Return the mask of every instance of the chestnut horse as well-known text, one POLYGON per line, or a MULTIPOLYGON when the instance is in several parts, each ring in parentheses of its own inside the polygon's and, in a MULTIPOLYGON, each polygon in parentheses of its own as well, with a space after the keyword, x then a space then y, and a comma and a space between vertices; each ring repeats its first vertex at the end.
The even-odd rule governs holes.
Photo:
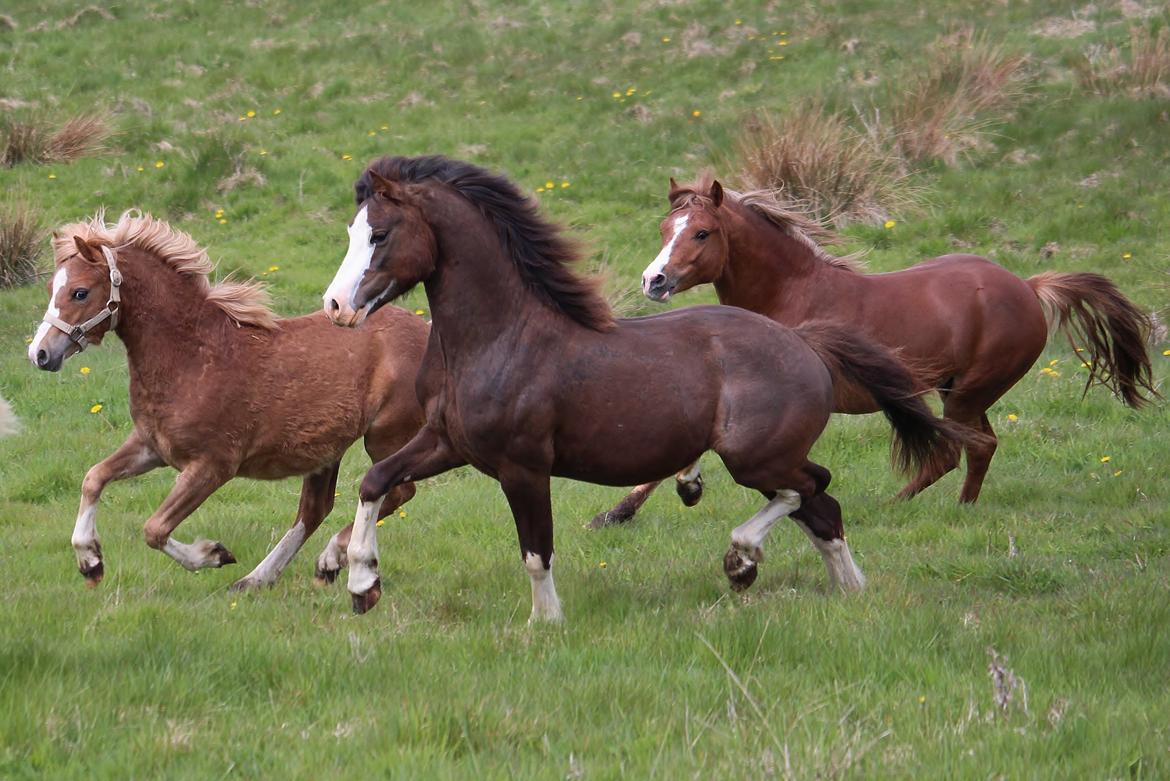
MULTIPOLYGON (((233 589, 271 585, 332 508, 339 465, 344 452, 361 436, 373 461, 386 457, 410 439, 424 422, 413 385, 429 330, 424 320, 393 307, 359 333, 338 330, 321 314, 278 320, 267 307, 265 291, 253 284, 208 282, 212 266, 205 252, 187 235, 150 216, 127 212, 111 226, 100 212, 89 221, 64 226, 54 235, 55 268, 46 315, 29 348, 29 359, 42 370, 59 371, 64 360, 113 331, 126 346, 129 369, 129 404, 134 427, 122 446, 87 472, 72 541, 81 574, 92 587, 102 580, 104 565, 95 523, 97 504, 106 484, 168 465, 180 471, 172 491, 145 524, 146 542, 191 570, 234 564, 236 558, 219 542, 180 543, 171 536, 178 525, 223 484, 237 476, 265 479, 304 475, 297 520, 266 558, 233 589)), ((336 535, 318 563, 318 577, 331 580, 343 564, 348 529, 336 535)), ((413 496, 414 486, 405 483, 389 494, 376 513, 382 517, 413 496)))
MULTIPOLYGON (((663 249, 642 275, 644 295, 658 302, 701 283, 714 283, 720 302, 756 312, 792 328, 813 319, 837 323, 893 350, 914 367, 924 385, 941 393, 945 417, 986 436, 966 441, 967 472, 960 496, 962 502, 975 502, 998 442, 985 412, 1028 371, 1045 347, 1049 326, 1060 328, 1072 342, 1084 345, 1089 373, 1086 387, 1097 381, 1111 388, 1125 404, 1137 408, 1145 402, 1142 391, 1157 397, 1145 345, 1150 320, 1106 278, 1098 274, 1045 272, 1024 280, 983 257, 947 254, 894 273, 864 274, 856 261, 827 254, 816 242, 834 237, 807 218, 782 206, 766 191, 743 195, 727 191, 710 176, 683 188, 670 179, 670 212, 661 225, 663 249)), ((959 464, 959 447, 943 442, 940 457, 930 460, 898 496, 913 497, 959 464)), ((657 485, 639 485, 616 509, 593 520, 595 526, 628 520, 657 485)), ((840 384, 834 411, 861 414, 879 410, 870 395, 840 384)), ((696 464, 677 476, 679 494, 697 502, 702 481, 696 464)))
POLYGON ((837 328, 807 327, 795 332, 752 313, 729 307, 697 307, 651 317, 615 320, 593 283, 569 269, 579 253, 511 181, 464 162, 432 156, 377 159, 355 184, 357 213, 349 227, 349 249, 324 297, 325 310, 338 325, 357 327, 382 305, 423 282, 434 322, 417 386, 427 424, 403 449, 373 467, 364 479, 349 548, 349 587, 357 613, 370 609, 380 597, 375 518, 384 496, 406 481, 418 481, 468 463, 499 481, 514 516, 523 564, 530 577, 533 603, 530 620, 560 620, 561 610, 551 576, 554 554, 550 475, 609 485, 624 485, 669 476, 711 448, 719 454, 737 483, 760 491, 768 501, 757 514, 733 531, 723 567, 734 589, 746 588, 755 579, 765 539, 774 521, 791 514, 821 553, 834 583, 847 591, 864 584, 846 545, 839 504, 826 492, 831 473, 807 459, 832 410, 834 372, 851 377, 875 397, 892 421, 901 463, 920 465, 950 431, 914 392, 913 376, 888 352, 837 328))

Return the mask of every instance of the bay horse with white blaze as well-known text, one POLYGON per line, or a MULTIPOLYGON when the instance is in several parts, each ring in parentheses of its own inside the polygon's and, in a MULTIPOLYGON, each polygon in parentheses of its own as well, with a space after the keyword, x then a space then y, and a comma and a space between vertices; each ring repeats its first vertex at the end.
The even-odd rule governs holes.
MULTIPOLYGON (((987 259, 972 255, 945 255, 896 272, 866 274, 854 260, 832 256, 817 244, 835 238, 814 222, 780 204, 771 192, 734 193, 708 175, 685 187, 670 181, 670 212, 661 225, 662 249, 641 278, 644 295, 659 302, 702 283, 713 283, 721 303, 748 309, 793 328, 811 320, 834 322, 897 352, 915 369, 924 385, 941 393, 945 417, 986 436, 966 442, 967 472, 960 496, 962 502, 976 501, 997 444, 986 410, 1027 373, 1045 347, 1050 326, 1058 328, 1084 349, 1089 372, 1086 389, 1096 381, 1106 385, 1127 405, 1137 408, 1156 393, 1145 345, 1151 321, 1106 278, 1098 274, 1045 272, 1025 280, 987 259)), ((959 465, 959 448, 944 442, 941 450, 898 495, 910 498, 959 465)), ((879 409, 865 392, 840 383, 834 411, 859 415, 879 409)), ((600 515, 593 525, 628 520, 657 484, 639 485, 612 513, 600 515)), ((677 476, 680 495, 694 494, 702 486, 696 465, 677 476)))
POLYGON ((375 519, 382 497, 406 481, 418 481, 468 463, 499 481, 514 516, 523 563, 532 581, 532 620, 559 620, 562 613, 551 575, 554 557, 550 475, 609 485, 625 485, 671 475, 709 449, 717 451, 737 483, 761 491, 768 501, 757 514, 733 531, 723 567, 734 589, 746 588, 755 579, 765 539, 775 521, 790 514, 821 552, 833 583, 845 590, 861 589, 863 582, 845 541, 839 504, 826 491, 830 472, 806 457, 832 412, 834 372, 853 378, 879 401, 892 422, 901 463, 920 465, 950 431, 914 392, 913 377, 890 353, 840 329, 809 326, 795 332, 752 313, 729 307, 697 307, 651 317, 616 320, 592 282, 569 269, 579 252, 508 179, 460 161, 430 156, 377 159, 355 184, 357 213, 349 227, 349 250, 324 296, 325 310, 337 324, 356 328, 387 302, 423 282, 434 321, 417 388, 426 412, 427 424, 403 449, 373 467, 364 478, 349 549, 349 587, 357 613, 370 609, 380 597, 375 519))
MULTIPOLYGON (((297 521, 262 562, 233 589, 271 585, 332 509, 340 460, 353 441, 364 436, 366 450, 374 461, 393 453, 416 433, 424 420, 413 386, 429 330, 421 319, 393 307, 360 332, 338 330, 321 314, 279 320, 267 307, 265 290, 252 283, 208 283, 212 266, 205 251, 187 235, 150 216, 128 212, 110 226, 100 212, 89 221, 63 226, 54 236, 55 268, 46 315, 29 348, 29 359, 42 370, 59 371, 64 360, 114 331, 126 346, 129 369, 129 405, 135 426, 123 445, 87 472, 72 541, 80 572, 92 587, 102 580, 104 564, 95 522, 98 501, 107 484, 167 465, 180 471, 172 491, 145 524, 146 542, 191 570, 234 564, 236 558, 219 542, 180 543, 172 535, 177 526, 223 484, 237 476, 265 479, 304 475, 297 521), (337 371, 321 372, 322 365, 332 365, 337 371)), ((318 561, 317 577, 331 581, 344 562, 348 528, 336 535, 318 561)), ((414 494, 409 482, 391 491, 375 513, 383 517, 414 494)))

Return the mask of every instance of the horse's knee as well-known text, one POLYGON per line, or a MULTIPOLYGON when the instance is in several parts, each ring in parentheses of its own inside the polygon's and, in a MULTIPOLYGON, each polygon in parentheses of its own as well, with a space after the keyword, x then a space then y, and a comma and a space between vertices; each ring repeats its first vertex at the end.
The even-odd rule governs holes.
POLYGON ((162 550, 169 538, 169 533, 160 526, 149 520, 145 525, 143 530, 146 544, 153 549, 158 550, 162 550))

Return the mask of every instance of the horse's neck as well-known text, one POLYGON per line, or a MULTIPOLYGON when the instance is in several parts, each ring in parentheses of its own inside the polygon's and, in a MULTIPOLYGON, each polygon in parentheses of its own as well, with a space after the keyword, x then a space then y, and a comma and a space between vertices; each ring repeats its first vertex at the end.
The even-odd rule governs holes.
POLYGON ((842 302, 836 291, 849 282, 846 276, 857 276, 853 272, 833 266, 817 257, 811 248, 758 215, 737 215, 738 224, 729 229, 728 261, 723 273, 714 283, 720 302, 763 314, 781 321, 798 323, 814 317, 825 317, 827 309, 835 310, 842 302))
POLYGON ((499 242, 495 230, 475 208, 456 196, 449 195, 437 201, 429 216, 437 237, 438 253, 436 268, 425 284, 434 329, 442 338, 443 352, 448 361, 458 354, 478 351, 499 340, 513 338, 524 328, 539 323, 542 327, 553 328, 561 318, 550 317, 551 313, 524 284, 513 262, 499 242))

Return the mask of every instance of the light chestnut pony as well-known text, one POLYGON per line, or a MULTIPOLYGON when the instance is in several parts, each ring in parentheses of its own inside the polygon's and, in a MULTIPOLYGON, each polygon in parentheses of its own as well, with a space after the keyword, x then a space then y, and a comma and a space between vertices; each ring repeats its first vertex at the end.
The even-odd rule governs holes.
MULTIPOLYGON (((113 330, 126 346, 129 369, 129 406, 135 426, 123 445, 87 472, 72 541, 80 572, 92 587, 102 579, 104 564, 95 523, 98 500, 107 484, 167 465, 180 471, 172 491, 144 525, 146 542, 192 571, 236 562, 234 556, 218 541, 184 544, 171 536, 179 524, 224 483, 238 476, 267 480, 304 475, 297 520, 266 558, 233 589, 271 585, 332 509, 340 460, 353 441, 363 437, 367 452, 375 462, 400 449, 425 421, 413 387, 430 329, 421 318, 391 307, 360 330, 338 329, 322 313, 280 320, 268 307, 266 293, 257 283, 208 282, 213 267, 206 253, 191 237, 150 216, 127 211, 112 225, 99 213, 89 221, 63 226, 54 236, 55 271, 46 315, 29 348, 29 359, 42 370, 58 371, 64 360, 113 330)), ((332 581, 344 563, 349 527, 334 537, 318 561, 317 578, 332 581)), ((413 484, 405 484, 386 498, 378 513, 383 517, 414 495, 413 484)))

